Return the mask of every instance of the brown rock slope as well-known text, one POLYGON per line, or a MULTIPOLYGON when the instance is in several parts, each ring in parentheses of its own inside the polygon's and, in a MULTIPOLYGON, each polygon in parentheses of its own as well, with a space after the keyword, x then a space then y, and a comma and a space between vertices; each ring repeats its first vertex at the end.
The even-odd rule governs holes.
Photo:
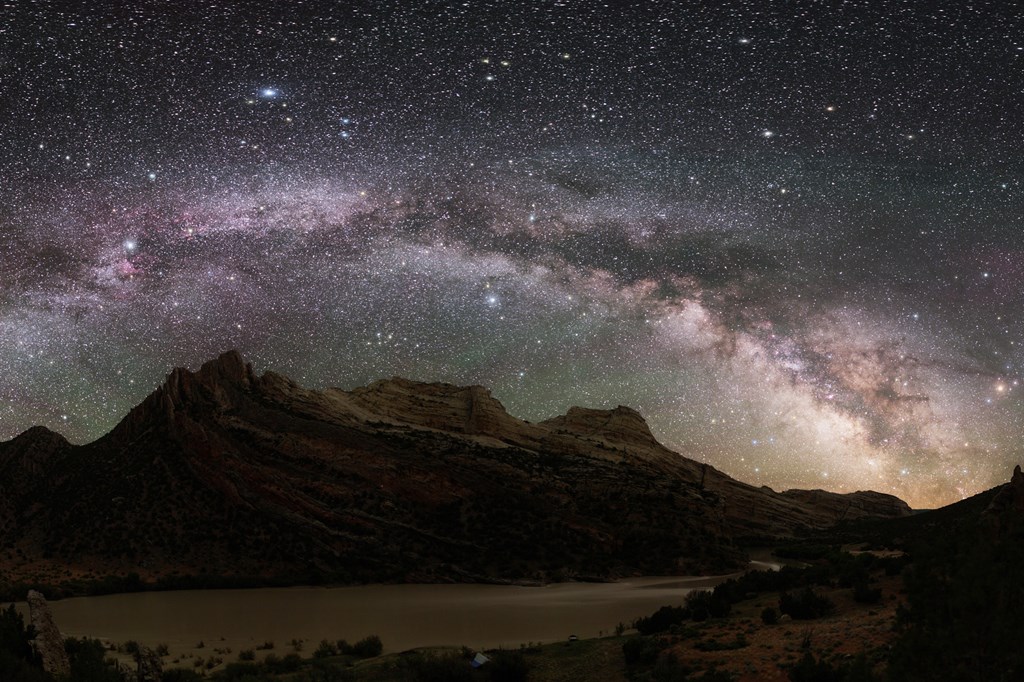
POLYGON ((192 372, 179 368, 109 434, 86 446, 71 446, 58 435, 37 427, 0 447, 0 569, 8 580, 138 572, 145 577, 198 574, 282 576, 293 583, 319 579, 346 581, 540 580, 729 570, 743 562, 736 536, 779 536, 827 526, 842 518, 901 515, 910 511, 898 499, 871 493, 840 495, 820 491, 779 493, 746 485, 661 447, 636 411, 571 409, 568 414, 535 425, 510 416, 487 389, 390 379, 350 391, 310 391, 271 371, 260 377, 232 351, 192 372))

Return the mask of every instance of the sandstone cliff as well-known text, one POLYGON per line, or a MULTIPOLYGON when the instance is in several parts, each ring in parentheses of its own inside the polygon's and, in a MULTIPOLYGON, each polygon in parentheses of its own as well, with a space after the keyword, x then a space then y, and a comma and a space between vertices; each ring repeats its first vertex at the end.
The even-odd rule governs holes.
POLYGON ((28 496, 0 477, 0 544, 11 548, 4 563, 15 577, 67 568, 80 575, 139 573, 147 577, 205 574, 289 576, 286 580, 384 581, 489 580, 542 581, 566 577, 609 578, 626 575, 727 571, 743 564, 736 538, 788 536, 860 516, 901 516, 910 510, 898 499, 875 493, 836 494, 819 491, 776 492, 750 486, 662 447, 639 414, 626 406, 605 410, 573 408, 566 414, 534 425, 509 415, 487 389, 390 379, 352 390, 311 391, 272 371, 258 377, 238 353, 228 352, 194 372, 179 368, 105 437, 77 448, 50 432, 34 430, 0 447, 0 470, 13 470, 28 496))

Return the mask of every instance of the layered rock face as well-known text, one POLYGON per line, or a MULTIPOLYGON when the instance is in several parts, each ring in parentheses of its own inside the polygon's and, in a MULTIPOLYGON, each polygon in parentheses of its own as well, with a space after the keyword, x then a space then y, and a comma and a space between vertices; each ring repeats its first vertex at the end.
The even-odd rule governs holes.
POLYGON ((63 678, 70 674, 70 661, 64 646, 64 640, 56 625, 44 595, 35 590, 29 590, 27 594, 27 601, 30 611, 30 621, 36 633, 34 645, 42 661, 43 670, 57 678, 63 678))
POLYGON ((487 389, 389 379, 352 390, 311 391, 272 371, 258 377, 236 352, 228 352, 195 372, 179 369, 104 438, 75 448, 55 434, 34 430, 0 447, 0 471, 13 470, 32 496, 20 495, 0 477, 0 522, 0 545, 16 548, 4 563, 13 577, 70 569, 78 574, 139 573, 146 577, 195 574, 284 576, 289 582, 489 580, 538 581, 574 577, 605 579, 628 575, 728 571, 744 562, 735 538, 784 536, 862 516, 899 516, 910 511, 899 499, 875 493, 836 494, 819 491, 776 492, 749 486, 661 446, 638 413, 627 407, 604 410, 573 408, 566 414, 534 425, 509 415, 487 389))

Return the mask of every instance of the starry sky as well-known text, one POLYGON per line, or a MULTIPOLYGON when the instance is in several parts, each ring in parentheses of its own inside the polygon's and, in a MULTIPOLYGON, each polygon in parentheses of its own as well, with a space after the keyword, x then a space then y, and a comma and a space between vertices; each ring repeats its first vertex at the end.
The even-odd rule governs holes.
POLYGON ((175 366, 191 367, 235 347, 260 371, 277 370, 310 387, 353 387, 389 376, 489 386, 511 413, 533 421, 575 406, 635 406, 666 445, 758 486, 890 491, 919 509, 948 503, 1005 481, 1022 454, 1024 307, 1024 22, 1009 2, 591 2, 586 0, 494 2, 163 1, 13 2, 0 4, 0 441, 40 423, 83 443, 104 434, 175 366))

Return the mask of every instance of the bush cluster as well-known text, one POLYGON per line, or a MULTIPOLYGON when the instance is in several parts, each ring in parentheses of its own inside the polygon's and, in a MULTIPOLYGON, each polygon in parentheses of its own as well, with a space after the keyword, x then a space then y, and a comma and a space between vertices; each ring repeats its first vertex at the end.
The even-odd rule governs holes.
POLYGON ((369 658, 381 655, 383 648, 381 639, 376 635, 371 635, 351 645, 343 639, 333 643, 326 639, 322 640, 313 654, 315 658, 322 658, 340 655, 353 656, 359 658, 369 658))
POLYGON ((674 626, 679 625, 686 621, 700 622, 713 618, 721 618, 727 616, 731 611, 731 604, 728 593, 719 591, 717 587, 714 592, 703 590, 694 591, 687 594, 684 605, 676 607, 672 606, 663 606, 650 616, 638 618, 634 621, 633 626, 640 634, 647 635, 665 632, 674 626))
POLYGON ((834 611, 834 604, 827 598, 814 592, 809 586, 794 594, 784 592, 780 594, 779 609, 781 613, 789 615, 795 620, 810 620, 824 616, 834 611))

